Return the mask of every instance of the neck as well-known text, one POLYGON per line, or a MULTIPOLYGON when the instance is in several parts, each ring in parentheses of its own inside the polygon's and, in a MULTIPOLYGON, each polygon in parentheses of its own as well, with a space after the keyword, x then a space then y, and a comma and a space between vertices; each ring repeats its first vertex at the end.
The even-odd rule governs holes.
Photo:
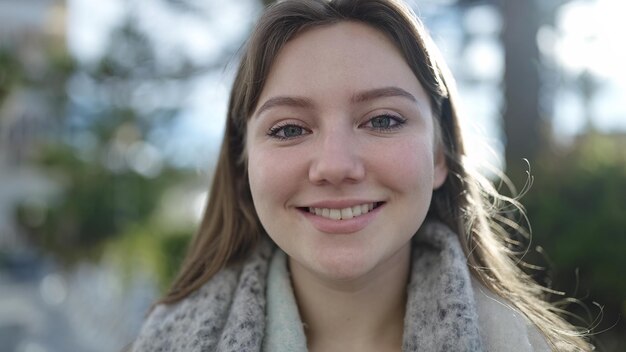
POLYGON ((329 351, 333 350, 350 351, 380 351, 401 349, 405 310, 407 295, 406 289, 410 268, 410 242, 390 258, 365 275, 356 279, 338 282, 320 277, 290 259, 290 265, 294 290, 307 337, 307 342, 310 351, 329 351))

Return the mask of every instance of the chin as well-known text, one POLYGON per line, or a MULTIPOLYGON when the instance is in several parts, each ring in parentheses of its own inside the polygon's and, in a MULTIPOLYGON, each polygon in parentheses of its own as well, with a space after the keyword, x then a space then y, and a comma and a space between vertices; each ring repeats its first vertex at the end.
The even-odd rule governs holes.
POLYGON ((323 253, 315 259, 315 265, 317 274, 323 276, 328 279, 336 281, 349 281, 358 279, 366 275, 372 270, 375 265, 372 261, 373 257, 372 255, 362 251, 338 250, 334 250, 323 253))

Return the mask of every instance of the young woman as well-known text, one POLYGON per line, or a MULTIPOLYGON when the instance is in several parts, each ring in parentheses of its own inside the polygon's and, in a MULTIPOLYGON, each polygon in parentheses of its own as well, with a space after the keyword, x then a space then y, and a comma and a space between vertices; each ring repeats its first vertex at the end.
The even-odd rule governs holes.
POLYGON ((406 5, 394 0, 286 0, 267 8, 248 42, 231 93, 226 131, 205 216, 173 287, 150 314, 132 350, 139 351, 503 351, 590 350, 591 346, 541 298, 542 289, 522 272, 502 230, 507 220, 494 211, 493 201, 505 199, 466 166, 466 156, 458 124, 453 81, 422 25, 406 5))

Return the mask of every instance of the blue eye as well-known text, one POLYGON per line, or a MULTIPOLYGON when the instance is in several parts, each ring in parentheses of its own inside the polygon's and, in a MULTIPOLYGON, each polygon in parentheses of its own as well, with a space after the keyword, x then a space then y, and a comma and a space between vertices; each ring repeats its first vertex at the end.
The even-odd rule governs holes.
POLYGON ((401 127, 406 121, 406 120, 398 116, 387 114, 376 116, 367 121, 365 124, 366 127, 376 130, 389 130, 401 127))
POLYGON ((282 140, 295 138, 299 137, 308 133, 308 132, 304 127, 293 124, 286 124, 282 125, 278 125, 271 128, 268 133, 268 136, 282 140))
POLYGON ((288 138, 294 137, 302 135, 303 131, 302 127, 298 126, 285 126, 283 129, 284 136, 288 138))

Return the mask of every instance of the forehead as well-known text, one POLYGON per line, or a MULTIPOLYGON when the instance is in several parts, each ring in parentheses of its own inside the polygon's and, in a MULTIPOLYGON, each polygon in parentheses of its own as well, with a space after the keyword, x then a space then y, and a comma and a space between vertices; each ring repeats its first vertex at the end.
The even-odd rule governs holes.
POLYGON ((273 63, 260 97, 259 102, 273 95, 300 95, 315 98, 329 97, 333 100, 352 97, 355 92, 370 89, 393 86, 409 91, 418 97, 426 100, 426 94, 404 58, 402 53, 384 33, 368 25, 359 22, 345 21, 338 23, 310 28, 292 38, 279 52, 273 63))

